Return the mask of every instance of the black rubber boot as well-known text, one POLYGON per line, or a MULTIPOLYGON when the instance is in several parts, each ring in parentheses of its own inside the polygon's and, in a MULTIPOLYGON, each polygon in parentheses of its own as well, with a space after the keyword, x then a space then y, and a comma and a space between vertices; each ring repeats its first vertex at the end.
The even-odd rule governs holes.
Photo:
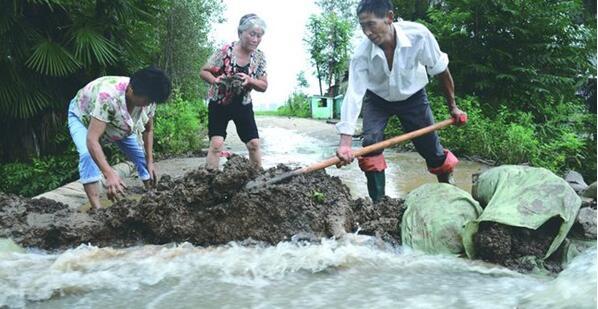
POLYGON ((455 185, 455 181, 452 173, 444 173, 446 174, 441 174, 437 175, 438 182, 441 183, 445 183, 453 185, 455 185))
POLYGON ((369 195, 373 202, 378 202, 381 198, 385 196, 385 171, 379 172, 365 172, 367 180, 367 186, 369 195))

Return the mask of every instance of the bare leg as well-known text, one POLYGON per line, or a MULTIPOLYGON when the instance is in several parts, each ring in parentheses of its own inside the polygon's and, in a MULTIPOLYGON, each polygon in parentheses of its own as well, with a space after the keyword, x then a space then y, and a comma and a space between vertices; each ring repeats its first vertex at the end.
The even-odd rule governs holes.
POLYGON ((100 190, 99 186, 99 182, 94 182, 90 183, 83 184, 84 188, 84 189, 92 207, 92 208, 99 209, 101 206, 99 195, 100 190))
POLYGON ((212 170, 218 170, 219 166, 219 159, 220 159, 219 155, 223 148, 224 144, 224 138, 221 136, 213 136, 210 141, 210 144, 206 160, 206 168, 212 170))
POLYGON ((252 139, 246 144, 249 154, 249 158, 252 163, 258 168, 262 168, 260 144, 259 139, 252 139))

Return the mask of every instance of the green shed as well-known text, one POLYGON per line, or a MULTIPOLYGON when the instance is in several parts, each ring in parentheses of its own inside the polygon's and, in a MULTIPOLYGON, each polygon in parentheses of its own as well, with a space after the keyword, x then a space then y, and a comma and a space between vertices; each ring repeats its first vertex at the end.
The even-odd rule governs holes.
POLYGON ((342 103, 343 96, 339 95, 335 97, 315 95, 311 97, 311 104, 312 118, 321 119, 325 119, 340 118, 340 111, 342 103))

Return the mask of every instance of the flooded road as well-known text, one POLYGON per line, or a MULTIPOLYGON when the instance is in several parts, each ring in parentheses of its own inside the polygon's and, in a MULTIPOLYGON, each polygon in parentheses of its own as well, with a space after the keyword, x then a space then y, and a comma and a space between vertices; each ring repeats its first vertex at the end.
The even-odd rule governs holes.
MULTIPOLYGON (((263 117, 258 119, 258 123, 263 150, 264 167, 269 167, 282 163, 298 167, 306 166, 328 158, 334 155, 339 141, 334 125, 319 121, 309 119, 297 120, 297 125, 281 124, 281 119, 277 117, 263 117)), ((404 197, 407 193, 425 183, 437 182, 436 177, 428 172, 424 160, 415 152, 399 152, 395 149, 388 149, 384 152, 388 167, 386 174, 386 195, 396 198, 404 197)), ((348 186, 355 197, 367 197, 367 190, 365 177, 356 161, 350 165, 339 169, 334 166, 326 169, 328 174, 339 177, 348 186)), ((489 168, 479 163, 460 159, 460 163, 454 173, 456 185, 469 193, 471 190, 471 175, 489 168)), ((361 141, 354 137, 353 148, 361 148, 361 141)), ((245 154, 245 150, 241 147, 236 146, 235 151, 245 154)), ((229 140, 238 138, 230 136, 229 140)))

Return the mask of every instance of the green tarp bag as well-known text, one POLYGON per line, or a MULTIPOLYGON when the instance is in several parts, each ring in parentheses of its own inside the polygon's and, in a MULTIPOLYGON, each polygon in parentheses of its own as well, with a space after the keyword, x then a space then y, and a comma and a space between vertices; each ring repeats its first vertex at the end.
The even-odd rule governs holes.
POLYGON ((478 230, 480 222, 489 221, 515 227, 521 227, 536 230, 550 219, 558 216, 563 220, 556 236, 545 254, 544 259, 550 256, 562 243, 575 221, 576 216, 581 206, 581 199, 565 180, 555 175, 547 169, 523 166, 505 165, 490 169, 481 174, 472 189, 472 196, 485 208, 480 217, 466 225, 463 240, 467 256, 473 259, 476 255, 474 244, 474 236, 478 230))
POLYGON ((406 209, 402 218, 401 227, 402 243, 410 247, 427 253, 438 254, 462 254, 464 250, 462 239, 462 235, 465 223, 475 219, 481 214, 482 209, 469 193, 455 186, 443 183, 423 185, 412 191, 407 196, 405 202, 406 209))

